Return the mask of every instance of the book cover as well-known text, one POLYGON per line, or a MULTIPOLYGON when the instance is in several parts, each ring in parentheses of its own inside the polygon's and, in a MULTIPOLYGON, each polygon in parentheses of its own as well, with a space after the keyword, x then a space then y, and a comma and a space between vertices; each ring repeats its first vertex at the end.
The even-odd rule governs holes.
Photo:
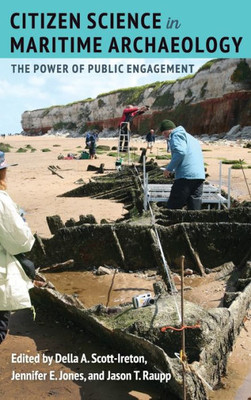
POLYGON ((36 311, 35 321, 29 309, 12 312, 7 336, 1 345, 0 394, 9 400, 17 398, 32 400, 43 398, 98 400, 108 399, 242 399, 250 397, 250 238, 250 181, 251 101, 250 6, 243 1, 233 5, 226 1, 205 3, 195 0, 191 2, 115 2, 103 3, 99 0, 87 4, 76 0, 68 4, 57 1, 38 3, 12 1, 1 6, 0 77, 1 114, 0 147, 8 162, 19 164, 8 171, 8 193, 23 211, 23 215, 37 239, 30 256, 40 270, 36 278, 40 283, 30 292, 36 311), (163 119, 182 127, 200 142, 209 183, 204 198, 203 210, 197 214, 169 214, 165 207, 161 208, 155 190, 161 191, 161 202, 165 202, 171 190, 164 180, 163 173, 172 156, 161 131, 163 119), (123 122, 130 131, 123 132, 123 122))

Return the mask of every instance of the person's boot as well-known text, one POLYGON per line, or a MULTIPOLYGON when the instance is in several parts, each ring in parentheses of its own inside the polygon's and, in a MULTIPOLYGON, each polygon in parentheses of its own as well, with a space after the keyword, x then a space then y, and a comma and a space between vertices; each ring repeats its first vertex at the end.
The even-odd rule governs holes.
POLYGON ((10 312, 8 311, 0 311, 0 344, 2 343, 6 336, 8 331, 9 317, 10 319, 10 312))

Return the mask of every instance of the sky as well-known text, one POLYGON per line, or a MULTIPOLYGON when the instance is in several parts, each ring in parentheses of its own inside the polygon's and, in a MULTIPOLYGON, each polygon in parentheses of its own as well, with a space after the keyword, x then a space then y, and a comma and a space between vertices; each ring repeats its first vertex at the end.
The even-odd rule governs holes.
POLYGON ((182 77, 196 72, 208 59, 141 59, 50 59, 1 59, 0 64, 0 134, 12 134, 22 132, 21 120, 21 116, 24 111, 45 108, 55 105, 62 105, 89 98, 95 98, 100 94, 123 88, 139 86, 158 81, 175 80, 182 77), (136 73, 127 73, 127 64, 134 65, 158 66, 162 64, 166 70, 166 65, 174 65, 175 68, 181 64, 188 65, 188 72, 182 73, 169 72, 147 73, 142 72, 136 73), (64 65, 65 72, 48 72, 48 65, 57 65, 60 69, 64 65), (96 70, 88 71, 88 68, 102 68, 103 64, 105 68, 110 68, 110 73, 101 73, 96 70), (115 72, 119 66, 121 72, 115 72))

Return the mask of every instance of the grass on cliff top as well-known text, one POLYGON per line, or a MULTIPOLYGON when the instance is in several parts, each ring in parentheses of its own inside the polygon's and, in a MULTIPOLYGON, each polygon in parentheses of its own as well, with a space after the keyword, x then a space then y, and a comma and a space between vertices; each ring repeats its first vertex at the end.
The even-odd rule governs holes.
MULTIPOLYGON (((181 82, 187 79, 191 79, 201 71, 209 69, 215 63, 224 60, 219 58, 218 59, 214 59, 207 62, 201 66, 195 74, 186 75, 186 76, 179 78, 176 80, 162 81, 158 81, 148 84, 146 84, 142 86, 131 87, 119 89, 104 93, 98 95, 97 98, 117 93, 121 93, 134 90, 135 92, 139 91, 142 92, 146 90, 148 88, 153 88, 155 91, 164 85, 174 84, 176 82, 181 82)), ((129 100, 128 103, 130 102, 129 100)))
POLYGON ((214 59, 210 60, 201 66, 198 70, 196 74, 200 72, 201 71, 205 70, 210 69, 213 64, 219 61, 225 60, 222 58, 217 58, 219 59, 214 59))
MULTIPOLYGON (((41 108, 32 110, 33 111, 43 111, 43 116, 46 116, 49 112, 51 110, 55 108, 63 108, 69 106, 71 106, 75 104, 84 103, 90 102, 96 100, 92 98, 85 98, 87 99, 79 100, 66 104, 60 105, 53 105, 49 107, 45 108, 41 108)), ((29 112, 29 110, 25 110, 25 112, 29 112)))
MULTIPOLYGON (((140 100, 140 95, 148 88, 153 88, 154 91, 158 90, 161 86, 166 85, 173 84, 176 82, 181 82, 184 80, 193 78, 196 75, 201 71, 209 69, 214 63, 225 59, 214 59, 207 62, 199 68, 195 74, 185 76, 176 80, 170 81, 158 81, 140 86, 116 89, 111 91, 100 94, 96 97, 97 99, 101 97, 107 96, 111 94, 120 93, 122 94, 122 98, 124 99, 124 95, 129 94, 127 101, 128 104, 133 102, 134 98, 136 103, 140 100)), ((43 110, 43 116, 46 116, 50 110, 56 108, 56 107, 61 108, 81 103, 85 104, 85 103, 94 101, 96 99, 90 98, 85 98, 87 99, 80 100, 64 105, 54 105, 46 108, 36 109, 32 111, 38 111, 43 110)), ((24 111, 28 113, 28 110, 24 111)))
MULTIPOLYGON (((142 85, 143 86, 138 86, 125 88, 113 90, 109 92, 103 93, 98 95, 97 98, 98 98, 110 95, 111 94, 122 93, 126 93, 130 91, 139 92, 139 91, 142 92, 146 90, 147 88, 151 88, 156 89, 156 87, 163 85, 163 82, 160 82, 158 81, 153 83, 142 85)), ((129 100, 128 102, 130 102, 129 100)))
POLYGON ((178 82, 181 82, 185 80, 193 78, 195 75, 196 74, 191 74, 187 75, 183 77, 177 79, 178 82))

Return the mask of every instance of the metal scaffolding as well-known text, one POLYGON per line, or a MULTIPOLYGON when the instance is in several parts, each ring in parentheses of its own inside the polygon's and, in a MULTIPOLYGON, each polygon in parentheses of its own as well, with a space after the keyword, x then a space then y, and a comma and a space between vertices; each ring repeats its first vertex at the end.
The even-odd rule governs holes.
MULTIPOLYGON (((231 177, 231 168, 228 169, 228 189, 227 198, 222 195, 222 162, 220 162, 219 171, 219 185, 214 185, 206 181, 203 186, 202 204, 207 204, 209 210, 211 207, 211 205, 217 204, 219 209, 224 206, 230 209, 230 205, 231 177)), ((147 210, 148 208, 148 203, 153 202, 167 202, 169 198, 172 186, 172 184, 148 184, 148 175, 146 172, 145 157, 143 163, 143 180, 144 202, 144 209, 147 210)))

